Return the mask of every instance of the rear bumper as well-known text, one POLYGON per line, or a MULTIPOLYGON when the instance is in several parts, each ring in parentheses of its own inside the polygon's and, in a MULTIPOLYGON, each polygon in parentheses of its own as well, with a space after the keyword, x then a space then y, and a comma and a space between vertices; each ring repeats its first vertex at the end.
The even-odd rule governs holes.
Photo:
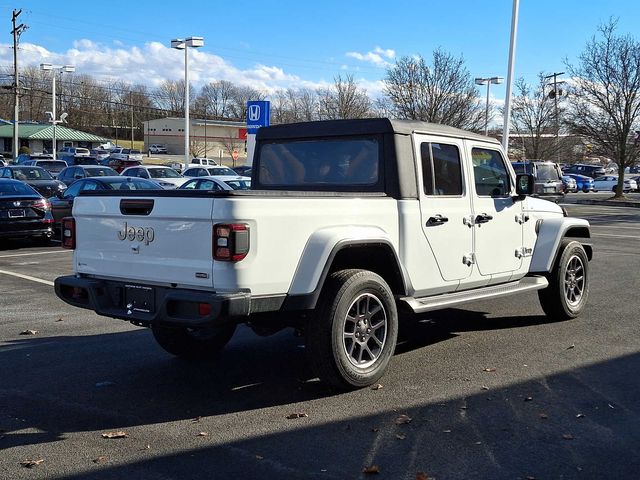
POLYGON ((95 311, 99 315, 126 320, 138 325, 149 326, 156 324, 195 328, 244 321, 250 312, 251 294, 246 292, 220 293, 136 284, 71 276, 66 276, 55 279, 55 291, 57 296, 70 305, 95 311), (149 301, 145 308, 136 308, 131 299, 133 290, 144 290, 148 296, 149 301))
POLYGON ((12 224, 4 223, 0 224, 0 238, 26 237, 29 236, 44 236, 51 237, 54 235, 53 224, 49 222, 44 222, 40 220, 35 221, 29 221, 10 223, 12 224))

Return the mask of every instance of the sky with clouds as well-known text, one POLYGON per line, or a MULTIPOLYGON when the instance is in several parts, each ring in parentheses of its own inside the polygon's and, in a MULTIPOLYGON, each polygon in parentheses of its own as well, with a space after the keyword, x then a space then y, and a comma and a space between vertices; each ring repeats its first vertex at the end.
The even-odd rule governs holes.
MULTIPOLYGON (((507 76, 512 0, 460 0, 455 3, 427 0, 384 2, 380 0, 326 0, 322 2, 264 1, 207 2, 187 0, 178 3, 112 0, 108 3, 100 1, 0 0, 0 21, 6 25, 0 38, 0 66, 7 67, 13 64, 10 31, 12 9, 23 9, 19 20, 29 26, 20 41, 20 65, 37 65, 41 63, 74 64, 78 73, 90 74, 99 79, 115 79, 154 86, 167 79, 181 79, 184 74, 184 53, 170 48, 170 39, 194 35, 204 37, 205 47, 190 50, 190 81, 197 86, 216 80, 225 80, 271 92, 282 88, 321 87, 329 85, 338 74, 352 74, 372 96, 380 93, 386 69, 402 56, 421 55, 428 59, 437 47, 463 58, 472 76, 507 76)), ((520 4, 515 74, 533 82, 539 72, 563 71, 565 58, 573 63, 599 24, 613 17, 618 17, 620 33, 635 33, 640 7, 638 0, 610 0, 606 2, 523 0, 520 4)), ((504 95, 504 85, 492 86, 492 96, 498 104, 504 95)))

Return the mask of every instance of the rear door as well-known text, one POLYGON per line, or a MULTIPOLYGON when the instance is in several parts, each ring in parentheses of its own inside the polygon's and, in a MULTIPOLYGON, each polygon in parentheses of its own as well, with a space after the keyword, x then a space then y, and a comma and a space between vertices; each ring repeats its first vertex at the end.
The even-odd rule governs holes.
POLYGON ((213 287, 212 270, 212 213, 214 200, 210 198, 180 197, 88 197, 80 195, 74 202, 73 215, 76 220, 76 236, 77 246, 74 259, 78 273, 158 284, 209 288, 213 287))
POLYGON ((473 248, 472 236, 473 232, 471 226, 464 221, 471 213, 471 201, 469 189, 465 182, 462 167, 463 162, 464 146, 461 140, 417 134, 415 138, 416 158, 420 159, 422 180, 422 188, 420 192, 420 202, 422 229, 444 281, 454 281, 464 279, 471 274, 471 264, 464 260, 471 255, 473 248))

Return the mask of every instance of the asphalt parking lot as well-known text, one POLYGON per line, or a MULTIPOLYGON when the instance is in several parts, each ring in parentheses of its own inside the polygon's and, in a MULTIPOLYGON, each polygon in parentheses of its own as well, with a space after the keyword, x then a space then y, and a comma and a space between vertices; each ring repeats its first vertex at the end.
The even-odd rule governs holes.
POLYGON ((216 362, 200 365, 176 360, 157 347, 148 330, 65 305, 54 295, 51 283, 55 277, 70 272, 71 253, 55 246, 45 247, 19 242, 2 243, 0 256, 0 479, 180 479, 203 478, 276 479, 353 479, 357 478, 416 479, 637 478, 640 467, 640 324, 638 320, 640 281, 640 208, 566 204, 569 214, 591 220, 594 250, 589 307, 581 318, 563 322, 548 322, 534 293, 452 309, 419 318, 420 326, 398 349, 379 388, 337 394, 311 378, 304 360, 303 341, 288 331, 262 339, 243 326, 216 362), (20 465, 26 460, 44 460, 31 469, 20 465), (123 438, 103 438, 103 434, 125 432, 123 438))

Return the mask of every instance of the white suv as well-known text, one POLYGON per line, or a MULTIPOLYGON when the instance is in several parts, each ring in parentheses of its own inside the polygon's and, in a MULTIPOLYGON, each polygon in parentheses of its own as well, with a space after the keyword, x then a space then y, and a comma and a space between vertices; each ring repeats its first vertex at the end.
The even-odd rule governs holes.
POLYGON ((167 154, 168 152, 166 146, 159 144, 154 144, 150 145, 148 150, 149 154, 167 154))

